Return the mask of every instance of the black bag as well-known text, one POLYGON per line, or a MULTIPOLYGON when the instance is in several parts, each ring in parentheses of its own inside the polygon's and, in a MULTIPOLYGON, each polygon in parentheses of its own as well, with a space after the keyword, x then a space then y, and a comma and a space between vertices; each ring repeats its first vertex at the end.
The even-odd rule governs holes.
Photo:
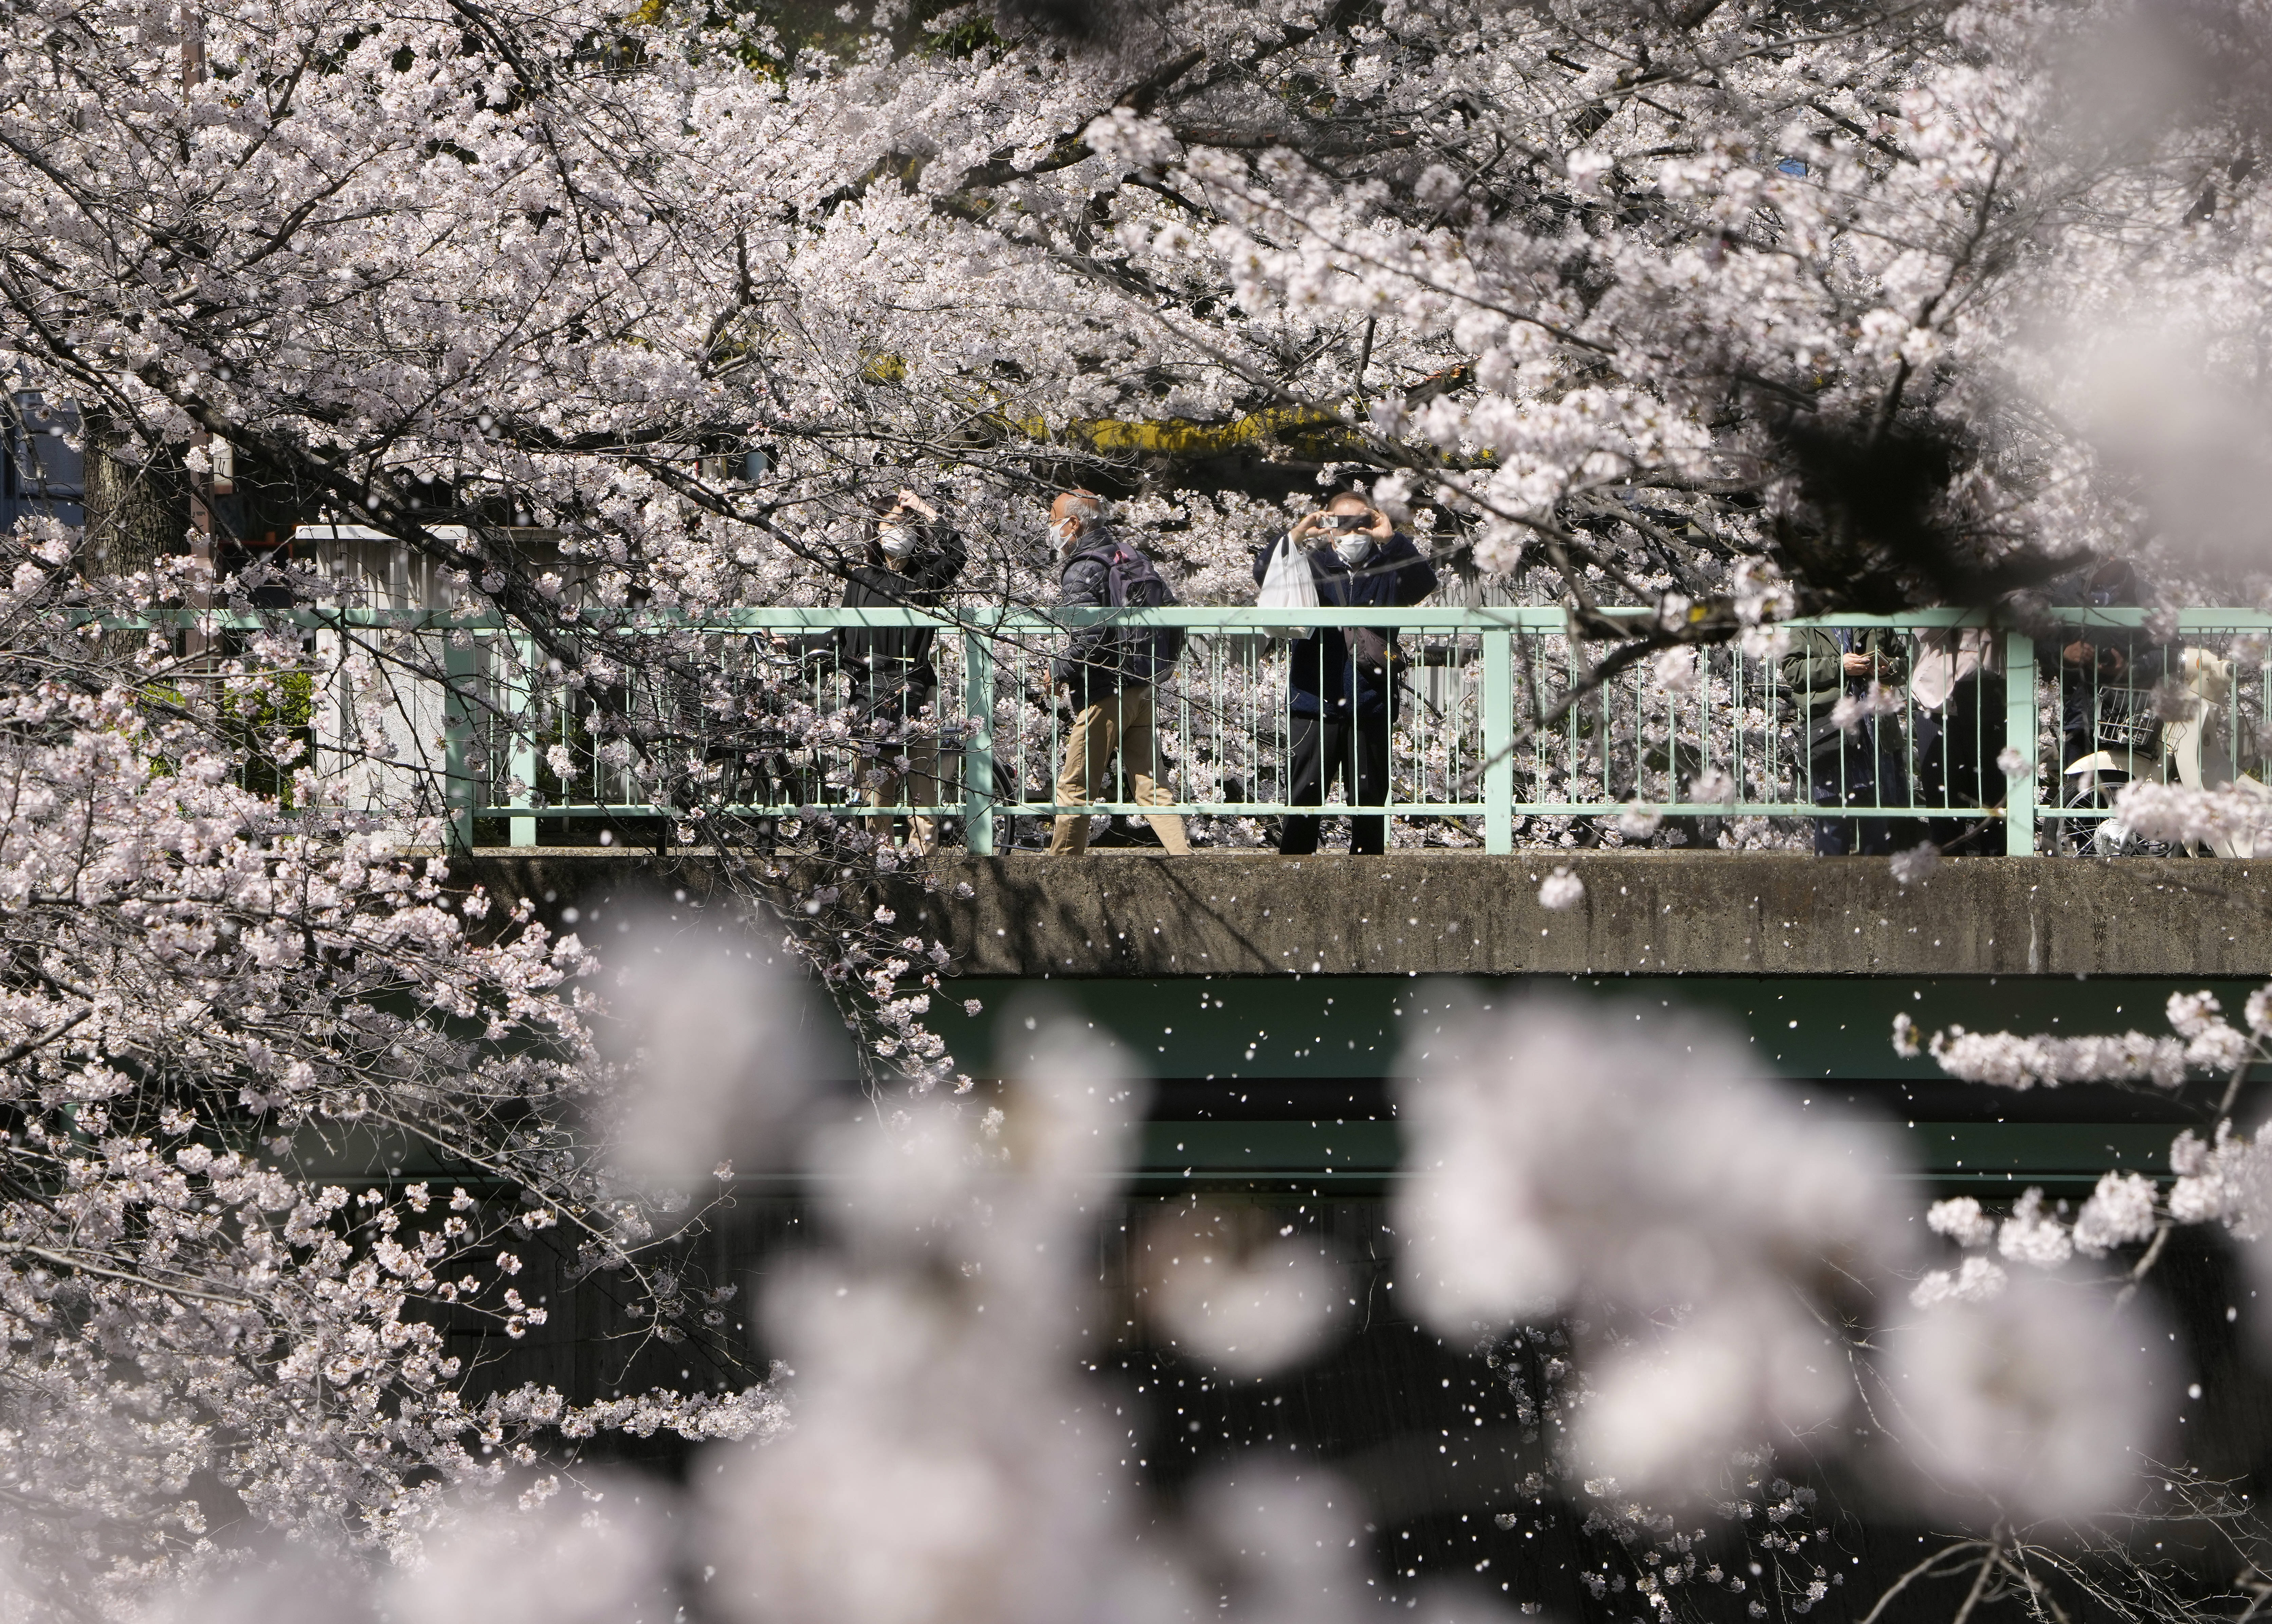
MULTIPOLYGON (((1123 681, 1133 685, 1156 685, 1171 673, 1183 651, 1186 635, 1180 627, 1147 630, 1125 630, 1117 633, 1123 681)), ((1147 558, 1125 544, 1115 541, 1108 565, 1108 600, 1111 607, 1159 608, 1174 606, 1177 600, 1147 558)))
MULTIPOLYGON (((1834 756, 1842 752, 1848 734, 1855 730, 1842 728, 1830 719, 1827 712, 1809 719, 1805 729, 1805 749, 1810 757, 1834 756)), ((1856 729, 1867 723, 1857 722, 1856 729)))
POLYGON ((1372 627, 1355 627, 1346 633, 1349 658, 1369 681, 1378 684, 1385 678, 1391 656, 1391 649, 1386 634, 1372 627))

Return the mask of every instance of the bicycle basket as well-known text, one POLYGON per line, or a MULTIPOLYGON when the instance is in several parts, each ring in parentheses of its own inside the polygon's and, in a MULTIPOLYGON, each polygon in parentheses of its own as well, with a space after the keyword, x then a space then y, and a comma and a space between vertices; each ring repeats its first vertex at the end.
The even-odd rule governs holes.
POLYGON ((2125 686, 2103 686, 2096 695, 2096 734, 2098 745, 2103 750, 2148 754, 2159 753, 2163 721, 2153 710, 2149 691, 2125 686))

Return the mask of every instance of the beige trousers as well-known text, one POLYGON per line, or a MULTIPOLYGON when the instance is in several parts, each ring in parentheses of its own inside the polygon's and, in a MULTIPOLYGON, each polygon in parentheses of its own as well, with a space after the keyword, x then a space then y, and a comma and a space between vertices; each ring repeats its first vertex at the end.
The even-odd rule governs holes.
MULTIPOLYGON (((880 769, 888 776, 864 792, 863 800, 870 806, 934 806, 939 803, 940 789, 938 779, 938 743, 934 737, 917 737, 887 748, 908 758, 908 765, 905 773, 893 771, 886 756, 880 769)), ((936 819, 929 814, 908 813, 912 835, 918 851, 929 856, 936 843, 936 819)), ((868 830, 880 839, 891 838, 898 814, 888 813, 867 819, 868 830)))
MULTIPOLYGON (((1105 782, 1110 759, 1117 747, 1125 775, 1132 781, 1135 803, 1144 805, 1173 804, 1174 797, 1159 785, 1153 722, 1154 693, 1150 685, 1127 687, 1080 710, 1066 737, 1063 764, 1055 789, 1055 801, 1061 805, 1091 803, 1105 782)), ((1087 850, 1089 817, 1074 813, 1056 818, 1050 850, 1051 855, 1078 855, 1087 850)), ((1183 817, 1170 813, 1146 813, 1146 817, 1169 855, 1190 855, 1183 817)))

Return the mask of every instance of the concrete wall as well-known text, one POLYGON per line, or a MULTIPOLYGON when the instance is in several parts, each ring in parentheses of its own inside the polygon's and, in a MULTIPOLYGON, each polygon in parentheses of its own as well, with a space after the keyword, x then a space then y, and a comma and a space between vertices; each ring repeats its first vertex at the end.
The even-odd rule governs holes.
MULTIPOLYGON (((2099 975, 2235 977, 2272 976, 2272 864, 2176 859, 1970 858, 1947 861, 1924 883, 1903 889, 1884 860, 1652 851, 1494 857, 1457 853, 1290 858, 1213 853, 1173 860, 1153 853, 1113 850, 1077 859, 941 857, 936 894, 896 879, 883 895, 912 926, 945 932, 962 974, 987 977, 1621 974, 1890 976, 2099 975), (1581 905, 1558 915, 1537 903, 1538 884, 1558 866, 1568 866, 1587 887, 1581 905)), ((579 897, 638 884, 709 889, 700 862, 557 849, 519 856, 489 853, 457 866, 501 896, 534 896, 550 915, 579 897)))

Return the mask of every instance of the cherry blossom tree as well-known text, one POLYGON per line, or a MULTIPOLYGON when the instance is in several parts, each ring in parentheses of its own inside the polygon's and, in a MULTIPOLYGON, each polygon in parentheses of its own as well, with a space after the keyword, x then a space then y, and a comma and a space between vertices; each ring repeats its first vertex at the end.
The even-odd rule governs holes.
POLYGON ((526 1249, 557 1242, 644 1276, 655 1231, 607 1176, 577 1118, 606 1073, 591 1059, 585 947, 450 881, 446 863, 407 850, 400 821, 256 795, 235 779, 297 648, 201 662, 191 697, 166 639, 104 632, 71 573, 68 537, 11 551, 5 620, 4 822, 0 822, 8 956, 0 997, 0 1416, 12 1565, 36 1600, 56 1613, 113 1611, 258 1533, 405 1548, 454 1487, 490 1483, 533 1448, 613 1429, 735 1437, 779 1426, 779 1402, 759 1380, 722 1395, 655 1394, 583 1406, 537 1388, 489 1393, 445 1342, 452 1318, 516 1341, 547 1314, 514 1283, 526 1249))
MULTIPOLYGON (((901 857, 821 815, 784 834, 736 820, 730 767, 811 740, 795 653, 754 647, 729 673, 696 634, 630 612, 823 601, 865 538, 871 498, 912 483, 975 543, 965 588, 1030 602, 1050 587, 1036 497, 1081 480, 1110 490, 1199 602, 1246 589, 1246 558, 1325 482, 1359 475, 1466 581, 1561 603, 1597 646, 1592 679, 1642 666, 1666 685, 1694 678, 1687 644, 1746 640, 1802 610, 2008 605, 2082 556, 2138 554, 2174 591, 2233 563, 2201 545, 2261 522, 2134 381, 2219 404, 2231 467, 2253 467, 2263 326, 2255 143, 2263 24, 2253 11, 2202 7, 2156 26, 2109 5, 1252 5, 1043 14, 886 9, 836 26, 658 3, 436 6, 23 1, 0 39, 0 361, 23 388, 75 405, 107 498, 83 532, 35 525, 9 541, 0 1307, 20 1560, 36 1583, 123 1605, 208 1553, 202 1473, 254 1517, 407 1552, 452 1493, 497 1488, 547 1432, 667 1426, 695 1438, 778 1431, 766 1389, 580 1410, 541 1391, 461 1403, 430 1312, 535 1313, 511 1277, 532 1230, 566 1229, 596 1256, 636 1261, 651 1234, 573 1128, 627 1061, 594 1044, 583 946, 450 888, 432 801, 340 805, 280 718, 310 657, 292 616, 174 640, 168 622, 322 589, 265 564, 234 571, 218 449, 288 520, 329 516, 399 537, 439 573, 451 604, 510 627, 533 704, 573 695, 596 752, 708 852, 740 895, 776 903, 872 1060, 923 1092, 898 1137, 830 1142, 875 1205, 781 1291, 812 1376, 811 1431, 735 1457, 715 1492, 750 1617, 1048 1613, 1055 1595, 1015 1588, 1065 1574, 1102 1612, 1171 1606, 1213 1559, 1238 1570, 1255 1615, 1354 1605, 1345 1490, 1247 1473, 1207 1490, 1214 1559, 1132 1554, 1127 1521, 1078 1497, 1107 1468, 1081 1431, 1083 1338, 1051 1270, 1089 1216, 1072 1190, 1105 1176, 1126 1086, 1092 1058, 1080 1096, 1027 1101, 1034 1138, 978 1103, 922 1022, 944 953, 878 913, 863 882, 901 857), (314 1168, 328 1139, 420 1141, 492 1182, 357 1191, 314 1168), (930 1478, 881 1568, 830 1562, 908 1457, 912 1425, 930 1478)), ((1590 1308, 1633 1321, 1695 1302, 1662 1336, 1619 1332, 1576 1350, 1595 1468, 1671 1497, 1887 1397, 1918 1477, 1989 1519, 1948 1560, 2001 1585, 2020 1546, 1997 1531, 2098 1509, 2153 1419, 2125 1391, 2127 1331, 2024 1390, 2057 1438, 1994 1411, 2009 1371, 2090 1333, 2066 1291, 1984 1255, 2056 1263, 2144 1247, 2179 1222, 2253 1222, 2253 1141, 2223 1125, 2182 1143, 2168 1194, 2118 1178, 2072 1218, 1936 1209, 1935 1227, 1974 1254, 1932 1270, 1895 1216, 1826 1170, 1852 1149, 1781 1113, 1733 1060, 1715 1072, 1721 1130, 1763 1135, 1741 1190, 1670 1178, 1644 1154, 1651 1061, 1612 1054, 1578 1121, 1490 1022, 1424 1141, 1409 1266, 1439 1313, 1503 1337, 1524 1317, 1590 1308), (1649 1271, 1656 1239, 1721 1239, 1672 1283, 1649 1271), (1607 1170, 1539 1165, 1530 1147, 1600 1144, 1607 1170), (1632 1209, 1600 1194, 1635 1180, 1656 1193, 1632 1209)), ((2171 1037, 2052 1048, 1949 1032, 1933 1051, 1980 1081, 2240 1074, 2259 1037, 2194 1004, 2171 1037)), ((357 657, 431 682, 472 634, 362 635, 357 657)), ((1211 1304, 1300 1301, 1253 1280, 1158 1291, 1162 1311, 1204 1346, 1211 1304)), ((2253 818, 2183 798, 2125 816, 2253 818)), ((1214 1328, 1220 1346, 1315 1344, 1214 1328)))
POLYGON ((200 12, 192 38, 91 13, 16 63, 19 195, 6 292, 31 381, 83 402, 116 456, 175 467, 201 432, 243 445, 307 500, 407 531, 518 613, 541 610, 518 571, 433 536, 432 520, 487 511, 564 528, 601 601, 758 602, 823 589, 877 460, 945 483, 992 552, 988 590, 1035 592, 1035 483, 1078 474, 1130 494, 1199 596, 1243 593, 1244 550, 1326 468, 1377 469, 1466 568, 1525 578, 1576 603, 1723 602, 1681 635, 1726 635, 1745 601, 1731 572, 1768 559, 1798 579, 1805 607, 1987 601, 2043 579, 2046 556, 2141 545, 2158 534, 2111 432, 2094 438, 2081 329, 2145 281, 2193 313, 2206 366, 2253 318, 2246 95, 2179 96, 2209 18, 2171 37, 2116 119, 2075 117, 2123 21, 1962 7, 1602 9, 1522 14, 1411 7, 1378 19, 1197 4, 1129 16, 1105 50, 965 12, 847 27, 795 49, 771 26, 655 5, 628 26, 575 11, 401 14, 370 30, 321 8, 200 12), (760 445, 772 459, 754 490, 714 476, 760 445), (1116 433, 1167 418, 1184 437, 1116 433))
MULTIPOLYGON (((215 436, 288 501, 399 534, 534 638, 538 677, 594 704, 601 742, 639 760, 664 805, 715 814, 725 779, 688 767, 686 731, 608 712, 627 662, 576 609, 813 601, 858 549, 868 496, 912 479, 945 498, 980 548, 963 586, 981 601, 1046 596, 1037 492, 1076 478, 1119 492, 1198 601, 1244 595, 1248 551, 1325 479, 1368 472, 1462 576, 1579 609, 1596 669, 1558 704, 1667 645, 1748 635, 1794 609, 1999 602, 2086 554, 2198 541, 2200 513, 2153 499, 2166 464, 2112 400, 2146 303, 2183 311, 2201 376, 2246 396, 2254 212, 2246 90, 2202 58, 2223 21, 2202 15, 2156 36, 2114 11, 2081 19, 2014 7, 1392 8, 1372 14, 1198 4, 1113 14, 1070 36, 1030 17, 884 12, 826 27, 656 4, 635 14, 435 11, 368 24, 323 7, 202 11, 191 26, 86 11, 12 49, 11 221, 1 288, 24 380, 81 404, 100 461, 161 487, 198 484, 215 436), (2111 53, 2154 48, 2103 118, 2111 53), (1588 614, 1618 603, 1661 611, 1637 625, 1588 614)), ((666 640, 634 660, 701 699, 706 770, 809 728, 780 663, 734 691, 666 640)))

